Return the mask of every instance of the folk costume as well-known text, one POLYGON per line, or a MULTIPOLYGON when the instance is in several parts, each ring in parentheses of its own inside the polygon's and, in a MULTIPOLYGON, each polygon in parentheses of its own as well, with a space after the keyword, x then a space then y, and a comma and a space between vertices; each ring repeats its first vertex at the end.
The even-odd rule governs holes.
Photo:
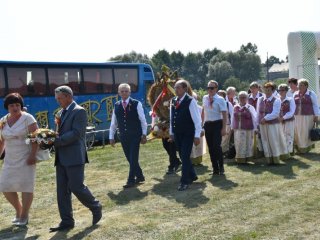
POLYGON ((237 104, 234 108, 233 114, 231 120, 231 126, 234 131, 234 138, 236 153, 235 160, 239 163, 245 163, 253 158, 254 148, 253 150, 254 144, 254 131, 257 128, 256 123, 256 112, 253 106, 247 103, 243 106, 237 104))
POLYGON ((188 185, 198 179, 191 161, 190 157, 192 149, 194 138, 200 138, 201 130, 201 118, 196 101, 194 98, 185 93, 179 100, 178 97, 173 98, 171 105, 170 112, 170 135, 173 135, 182 163, 182 173, 180 181, 180 185, 188 185))
POLYGON ((290 154, 293 154, 294 133, 294 115, 296 107, 295 103, 293 98, 287 97, 285 99, 281 100, 281 104, 280 115, 284 120, 282 123, 283 132, 286 140, 287 149, 290 154))
POLYGON ((295 102, 296 106, 295 113, 295 126, 294 141, 297 148, 298 152, 303 153, 309 152, 313 146, 314 143, 310 140, 309 133, 312 128, 313 128, 314 124, 313 117, 319 115, 319 111, 316 94, 312 90, 308 90, 302 95, 299 91, 295 92, 293 98, 295 102))
POLYGON ((268 98, 265 96, 259 97, 257 104, 258 122, 264 154, 266 159, 269 164, 279 164, 281 159, 285 160, 289 157, 286 144, 284 135, 279 120, 280 110, 281 106, 281 102, 279 98, 276 98, 273 94, 268 98), (264 118, 266 120, 266 124, 261 124, 261 120, 264 118))

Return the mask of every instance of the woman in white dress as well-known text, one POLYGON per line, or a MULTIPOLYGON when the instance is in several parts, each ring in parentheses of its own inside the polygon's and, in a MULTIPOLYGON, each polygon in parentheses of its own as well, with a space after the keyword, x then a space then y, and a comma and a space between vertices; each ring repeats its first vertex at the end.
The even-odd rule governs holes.
POLYGON ((2 192, 7 200, 14 208, 16 212, 16 216, 12 221, 12 223, 18 226, 24 226, 28 224, 29 209, 30 209, 33 199, 34 184, 35 178, 36 163, 35 156, 38 148, 37 143, 32 143, 28 146, 25 142, 26 136, 29 132, 35 131, 38 127, 36 121, 32 115, 23 111, 23 100, 20 94, 16 93, 11 93, 4 98, 4 108, 8 110, 9 113, 0 120, 1 135, 0 146, 0 154, 5 150, 5 156, 0 178, 0 192, 2 192), (21 202, 19 199, 18 192, 21 192, 21 202))
POLYGON ((248 103, 248 93, 242 90, 239 94, 239 103, 234 106, 233 114, 231 117, 231 128, 234 132, 234 140, 236 152, 235 158, 237 163, 245 163, 248 161, 253 159, 254 136, 254 132, 257 128, 256 123, 256 111, 254 107, 248 103))
POLYGON ((294 140, 298 153, 305 153, 309 152, 314 145, 314 142, 311 141, 309 134, 310 131, 318 120, 319 110, 316 93, 308 89, 309 82, 305 79, 298 79, 298 88, 299 90, 294 93, 293 98, 295 102, 296 106, 295 115, 295 125, 294 140))
POLYGON ((289 156, 283 132, 282 127, 279 120, 280 116, 281 100, 274 95, 274 91, 276 90, 276 85, 272 82, 268 82, 264 84, 265 96, 259 97, 257 104, 257 111, 258 117, 257 117, 261 139, 265 157, 269 164, 279 164, 280 160, 286 160, 289 156))
POLYGON ((294 132, 294 115, 296 107, 294 100, 292 97, 288 97, 288 93, 289 87, 285 84, 280 84, 278 88, 278 91, 280 95, 281 104, 280 113, 280 122, 282 123, 283 131, 285 137, 288 150, 288 151, 292 156, 293 154, 294 132))

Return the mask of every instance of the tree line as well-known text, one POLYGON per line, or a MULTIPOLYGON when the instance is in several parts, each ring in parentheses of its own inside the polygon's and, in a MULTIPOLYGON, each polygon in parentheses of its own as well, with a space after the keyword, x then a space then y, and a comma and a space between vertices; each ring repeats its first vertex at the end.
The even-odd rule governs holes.
POLYGON ((136 53, 135 51, 125 54, 116 56, 109 59, 109 61, 114 61, 134 63, 146 63, 151 65, 155 73, 160 72, 163 64, 168 65, 172 71, 177 70, 179 75, 180 76, 189 81, 194 89, 204 88, 208 80, 213 79, 217 81, 224 89, 229 86, 233 86, 237 88, 237 90, 245 90, 252 81, 262 80, 266 78, 265 69, 267 65, 270 67, 275 63, 279 63, 284 62, 272 55, 265 63, 261 63, 260 57, 257 53, 258 49, 256 45, 248 42, 246 45, 242 45, 238 51, 234 52, 230 51, 224 52, 216 48, 212 49, 213 50, 208 49, 203 52, 192 53, 192 52, 185 55, 179 51, 178 52, 174 51, 170 53, 165 50, 160 50, 150 58, 144 54, 136 53))

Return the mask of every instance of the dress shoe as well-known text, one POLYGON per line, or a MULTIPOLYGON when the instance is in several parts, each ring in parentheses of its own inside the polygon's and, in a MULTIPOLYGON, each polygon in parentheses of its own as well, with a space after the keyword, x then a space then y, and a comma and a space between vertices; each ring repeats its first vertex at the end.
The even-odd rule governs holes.
POLYGON ((130 188, 135 187, 135 183, 125 183, 127 184, 123 185, 123 188, 130 188))
POLYGON ((197 180, 199 179, 197 178, 199 177, 195 176, 190 180, 193 182, 197 180))
POLYGON ((183 191, 187 189, 188 189, 188 184, 180 184, 178 187, 178 191, 183 191))
POLYGON ((101 220, 102 216, 102 206, 100 203, 96 210, 92 211, 93 216, 92 225, 95 225, 101 220))
POLYGON ((19 221, 14 223, 14 225, 19 226, 26 226, 28 223, 28 218, 23 219, 21 218, 20 217, 19 221))
POLYGON ((145 180, 145 178, 143 177, 141 178, 137 178, 135 181, 136 184, 140 184, 144 182, 145 180))
POLYGON ((49 229, 51 233, 52 232, 61 231, 66 231, 71 229, 74 228, 74 225, 59 225, 58 227, 54 227, 49 229))

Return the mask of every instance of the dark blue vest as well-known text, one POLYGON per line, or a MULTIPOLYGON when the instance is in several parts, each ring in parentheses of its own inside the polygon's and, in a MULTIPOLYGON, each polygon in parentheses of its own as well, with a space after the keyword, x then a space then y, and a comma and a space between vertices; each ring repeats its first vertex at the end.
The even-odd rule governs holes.
POLYGON ((183 100, 179 105, 179 107, 176 107, 177 98, 176 98, 172 100, 171 113, 171 120, 172 132, 175 133, 190 133, 194 134, 195 130, 195 127, 190 113, 189 106, 192 100, 192 96, 191 98, 188 94, 186 94, 183 100))
POLYGON ((115 109, 114 109, 120 133, 120 135, 142 135, 142 131, 141 124, 138 113, 137 109, 138 101, 134 99, 130 98, 126 108, 125 112, 122 105, 122 100, 115 103, 115 109))

